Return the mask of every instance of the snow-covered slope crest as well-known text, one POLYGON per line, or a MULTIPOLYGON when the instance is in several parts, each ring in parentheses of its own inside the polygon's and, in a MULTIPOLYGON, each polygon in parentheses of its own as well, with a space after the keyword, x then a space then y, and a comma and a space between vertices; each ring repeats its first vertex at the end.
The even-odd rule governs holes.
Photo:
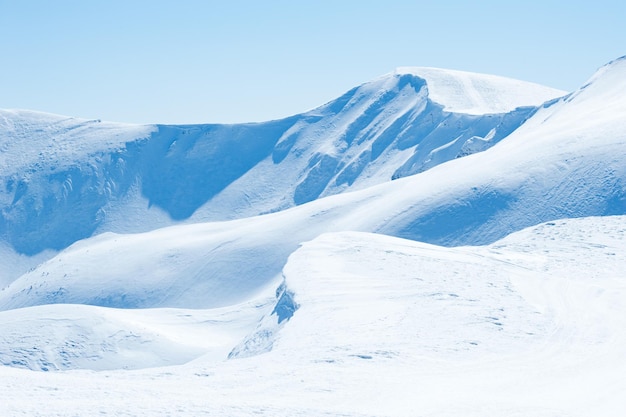
POLYGON ((273 339, 271 346, 282 354, 294 357, 311 355, 324 362, 341 364, 361 360, 384 361, 399 357, 407 358, 415 354, 430 358, 463 358, 490 353, 510 351, 512 344, 517 349, 532 343, 534 336, 547 333, 549 321, 535 314, 536 309, 510 289, 511 279, 525 272, 514 264, 507 264, 473 252, 475 248, 447 248, 380 235, 356 232, 325 233, 304 244, 291 255, 283 270, 286 285, 297 308, 287 324, 278 333, 273 329, 274 321, 265 328, 257 329, 254 334, 270 335, 273 339))
POLYGON ((429 93, 429 98, 434 102, 443 106, 444 110, 457 113, 472 114, 506 113, 522 106, 538 106, 549 100, 566 95, 564 91, 553 89, 534 83, 499 76, 427 67, 398 67, 394 73, 399 75, 410 74, 422 78, 426 81, 429 93))
MULTIPOLYGON (((124 149, 127 142, 148 138, 156 130, 156 126, 138 125, 83 119, 27 110, 10 110, 0 109, 0 176, 23 174, 21 180, 27 182, 36 171, 43 169, 62 172, 66 167, 75 165, 76 161, 97 163, 96 158, 124 149)), ((14 178, 15 184, 5 183, 6 187, 20 187, 18 179, 14 178)))
MULTIPOLYGON (((306 390, 333 386, 325 376, 337 373, 356 390, 363 389, 351 410, 376 415, 412 415, 417 408, 427 415, 584 415, 602 410, 602 415, 619 415, 626 403, 618 394, 625 389, 623 351, 626 341, 626 312, 622 301, 626 293, 626 282, 621 272, 626 265, 626 220, 625 216, 555 221, 527 229, 487 247, 443 248, 381 236, 350 233, 322 235, 295 252, 285 267, 286 283, 300 307, 275 340, 271 357, 276 363, 293 361, 291 368, 300 370, 289 378, 320 378, 306 390), (367 389, 356 381, 367 381, 367 389)), ((336 398, 352 397, 344 392, 336 398)))
MULTIPOLYGON (((602 323, 599 316, 610 313, 611 306, 601 304, 605 297, 617 302, 626 289, 626 280, 620 274, 626 263, 626 216, 568 219, 545 223, 515 233, 488 246, 447 248, 380 235, 352 232, 324 234, 305 244, 291 255, 283 271, 286 283, 299 307, 282 333, 280 343, 274 345, 288 354, 306 351, 309 345, 325 351, 323 357, 339 356, 345 358, 359 354, 387 358, 391 355, 411 356, 409 352, 417 352, 423 357, 468 355, 508 347, 518 348, 553 336, 556 328, 568 337, 578 336, 571 325, 584 337, 583 343, 610 342, 611 336, 607 329, 616 322, 602 323), (585 294, 583 289, 595 287, 616 290, 608 296, 599 290, 585 294), (584 310, 589 307, 588 316, 578 316, 567 310, 584 310), (588 297, 593 305, 578 304, 577 297, 588 297), (351 351, 352 344, 359 350, 368 345, 374 349, 365 352, 351 351), (564 305, 559 302, 558 297, 571 297, 564 305), (559 286, 570 287, 562 292, 556 291, 559 286), (414 346, 408 341, 415 334, 414 346), (580 253, 586 253, 585 259, 579 259, 580 253), (328 332, 331 323, 335 331, 328 332), (403 339, 407 345, 396 342, 403 339), (381 347, 393 340, 385 349, 381 347)), ((610 329, 625 340, 626 331, 616 326, 610 329)))

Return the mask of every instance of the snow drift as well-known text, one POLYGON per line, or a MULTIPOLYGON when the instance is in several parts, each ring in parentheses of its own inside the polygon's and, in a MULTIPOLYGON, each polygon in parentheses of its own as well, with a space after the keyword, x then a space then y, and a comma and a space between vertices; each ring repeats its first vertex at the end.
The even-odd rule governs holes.
POLYGON ((283 270, 285 282, 299 308, 293 316, 279 324, 278 315, 252 308, 260 327, 244 323, 235 331, 222 314, 222 341, 251 340, 251 336, 267 335, 266 345, 272 348, 261 356, 248 357, 242 349, 225 362, 225 348, 206 348, 219 310, 115 310, 84 306, 46 306, 0 313, 3 335, 13 335, 0 339, 0 359, 31 358, 30 367, 79 368, 112 365, 149 366, 155 355, 172 361, 194 353, 198 358, 184 366, 117 372, 30 373, 0 366, 0 386, 5 396, 0 409, 8 414, 42 415, 41 403, 45 403, 45 413, 95 415, 120 410, 139 415, 169 415, 174 406, 180 414, 248 415, 251 411, 269 415, 414 415, 415 409, 440 416, 497 414, 581 416, 598 413, 618 417, 623 410, 624 371, 623 348, 626 341, 623 298, 626 290, 621 272, 626 261, 625 216, 611 216, 550 222, 526 229, 486 247, 445 248, 376 234, 345 232, 321 235, 293 252, 283 270), (102 318, 87 333, 93 347, 104 341, 122 351, 110 356, 107 350, 91 350, 69 349, 65 343, 80 343, 69 331, 95 316, 102 318), (166 350, 176 334, 197 350, 166 350), (123 348, 135 348, 141 358, 126 362, 123 348), (42 329, 48 325, 59 329, 58 340, 42 329), (130 325, 135 326, 127 344, 119 343, 130 325), (108 328, 121 326, 116 338, 106 338, 108 328), (35 353, 31 346, 47 346, 35 353), (41 402, 28 401, 35 394, 41 402))

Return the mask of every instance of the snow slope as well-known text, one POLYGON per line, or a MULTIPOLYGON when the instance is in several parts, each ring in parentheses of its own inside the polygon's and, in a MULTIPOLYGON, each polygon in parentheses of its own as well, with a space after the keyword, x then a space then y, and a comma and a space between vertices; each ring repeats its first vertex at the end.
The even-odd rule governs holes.
POLYGON ((103 370, 112 369, 136 369, 183 364, 201 356, 206 360, 222 361, 239 341, 256 327, 262 314, 270 312, 273 306, 274 296, 258 297, 242 304, 220 309, 203 310, 169 309, 139 310, 120 310, 89 306, 56 304, 9 311, 0 313, 0 365, 44 371, 79 369, 103 370))
POLYGON ((74 303, 116 307, 148 308, 156 307, 209 308, 241 302, 277 278, 288 257, 301 242, 313 239, 321 233, 346 230, 375 232, 427 242, 448 245, 490 243, 514 231, 542 222, 567 217, 626 214, 625 182, 626 128, 626 60, 621 59, 600 70, 590 83, 570 97, 538 112, 518 130, 497 145, 484 152, 449 162, 422 173, 352 193, 345 193, 272 214, 226 222, 180 225, 141 234, 120 235, 106 234, 82 241, 17 279, 0 293, 0 308, 7 309, 54 303, 74 303), (116 264, 105 268, 97 268, 99 259, 116 259, 116 264), (601 117, 594 115, 601 103, 601 117))
POLYGON ((30 257, 48 249, 58 251, 81 239, 107 231, 127 233, 151 230, 185 220, 193 222, 239 218, 279 210, 343 191, 362 188, 428 169, 447 160, 486 149, 514 130, 545 101, 566 93, 525 83, 526 89, 519 89, 517 80, 505 82, 497 77, 432 70, 390 74, 356 88, 336 100, 304 114, 266 123, 233 125, 159 126, 133 126, 77 119, 24 111, 0 111, 0 245, 30 257), (468 113, 449 111, 464 95, 482 106, 467 108, 468 113), (508 97, 506 106, 484 107, 495 95, 508 97), (454 80, 454 74, 468 90, 439 87, 454 80), (431 88, 438 100, 430 99, 431 88))
MULTIPOLYGON (((0 366, 1 413, 5 415, 54 416, 119 414, 136 415, 247 415, 444 416, 525 415, 559 417, 598 415, 620 417, 626 404, 622 394, 626 389, 623 349, 626 344, 625 282, 621 273, 626 263, 626 216, 614 216, 554 221, 529 228, 486 247, 445 248, 386 236, 349 232, 325 234, 305 244, 291 255, 282 272, 297 311, 279 324, 277 315, 267 315, 245 340, 267 336, 266 344, 246 344, 256 355, 236 355, 217 363, 211 354, 180 366, 127 371, 44 373, 0 366)), ((34 320, 19 329, 21 333, 43 338, 34 320)), ((102 317, 138 317, 131 311, 113 310, 102 317)), ((32 320, 31 309, 14 311, 32 320)), ((0 347, 2 354, 13 346, 4 342, 0 347)), ((69 318, 73 307, 65 306, 69 318)))
MULTIPOLYGON (((18 174, 11 183, 5 175, 1 230, 6 239, 0 247, 3 271, 34 267, 0 290, 0 415, 212 415, 485 416, 621 416, 626 406, 623 352, 626 345, 625 285, 622 272, 626 264, 626 117, 626 58, 603 66, 579 91, 542 107, 512 110, 526 121, 485 151, 448 161, 415 175, 399 178, 421 170, 419 155, 431 137, 461 131, 449 128, 451 121, 486 123, 493 115, 468 114, 509 104, 478 99, 472 91, 490 96, 480 77, 425 69, 404 70, 353 90, 334 112, 323 106, 318 112, 366 114, 375 102, 385 103, 353 138, 384 125, 390 114, 412 114, 413 92, 444 117, 447 128, 425 138, 401 158, 400 132, 388 131, 395 139, 344 188, 325 182, 329 158, 359 150, 332 137, 315 140, 303 134, 279 148, 283 128, 299 119, 244 126, 136 127, 102 124, 102 128, 116 132, 101 153, 100 132, 79 149, 68 145, 82 142, 79 121, 25 112, 18 116, 60 126, 68 146, 59 151, 51 136, 28 123, 15 127, 15 113, 4 120, 8 131, 51 144, 43 154, 6 147, 3 163, 18 174), (292 188, 295 205, 298 186, 315 199, 278 212, 228 221, 171 225, 177 213, 191 221, 239 206, 233 217, 246 215, 246 204, 227 202, 228 189, 241 191, 240 201, 276 203, 285 171, 263 171, 265 166, 297 167, 305 161, 304 179, 292 188), (72 174, 63 189, 45 173, 53 153, 58 151, 60 172, 72 174), (247 134, 266 132, 249 153, 231 153, 248 143, 247 134), (88 235, 116 227, 125 231, 148 228, 144 233, 105 233, 73 242, 82 232, 88 235), (207 165, 216 170, 231 166, 225 175, 196 182, 207 165), (252 170, 270 197, 242 185, 253 184, 252 170), (87 231, 72 231, 71 215, 76 222, 89 219, 87 231), (51 226, 39 241, 30 242, 42 223, 51 226), (205 140, 215 132, 234 139, 230 142, 205 140), (215 164, 221 157, 233 154, 251 157, 215 164), (20 238, 29 250, 14 251, 20 238), (17 219, 31 225, 34 229, 19 229, 17 219), (388 98, 368 102, 382 90, 388 98), (101 214, 95 222, 90 213, 98 206, 101 214), (84 206, 72 212, 73 199, 84 206), (180 178, 197 185, 185 188, 180 178), (56 255, 41 248, 61 249, 56 255)), ((498 136, 490 132, 480 139, 460 139, 468 149, 498 136)), ((429 150, 431 156, 455 147, 455 140, 429 150)), ((504 80, 499 88, 512 89, 504 80)))

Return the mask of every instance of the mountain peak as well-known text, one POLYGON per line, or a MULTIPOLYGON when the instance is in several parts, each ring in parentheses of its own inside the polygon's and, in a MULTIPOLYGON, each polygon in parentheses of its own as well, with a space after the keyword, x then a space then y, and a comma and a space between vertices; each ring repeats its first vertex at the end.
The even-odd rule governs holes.
POLYGON ((442 105, 445 111, 477 115, 509 112, 519 107, 528 106, 537 106, 549 100, 564 96, 568 92, 529 82, 499 76, 428 67, 399 67, 390 75, 413 75, 425 80, 429 91, 429 96, 432 101, 442 105))
POLYGON ((624 80, 626 77, 626 56, 622 56, 611 61, 599 68, 586 83, 582 86, 581 90, 587 88, 589 85, 598 83, 605 85, 604 88, 610 92, 617 93, 620 89, 616 87, 619 85, 624 85, 624 80))

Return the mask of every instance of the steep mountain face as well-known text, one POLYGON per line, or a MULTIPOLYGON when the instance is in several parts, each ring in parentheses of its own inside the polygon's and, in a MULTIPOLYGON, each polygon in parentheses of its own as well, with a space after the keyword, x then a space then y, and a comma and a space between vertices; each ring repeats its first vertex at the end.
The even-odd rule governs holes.
POLYGON ((626 117, 626 57, 614 61, 601 68, 584 86, 552 107, 540 110, 528 121, 490 151, 459 160, 447 168, 439 167, 423 176, 421 182, 444 175, 447 179, 442 185, 442 198, 435 197, 434 207, 424 210, 417 207, 406 211, 380 230, 393 235, 447 245, 490 243, 514 231, 553 219, 626 214, 626 117))
POLYGON ((134 126, 74 119, 23 111, 0 111, 0 237, 13 251, 30 256, 47 249, 60 250, 79 240, 104 231, 130 232, 145 231, 182 221, 224 220, 280 210, 344 191, 362 188, 426 170, 448 160, 487 149, 520 126, 544 101, 563 95, 561 91, 497 77, 442 70, 409 68, 400 70, 351 90, 338 99, 309 112, 281 120, 255 124, 175 126, 134 126))

